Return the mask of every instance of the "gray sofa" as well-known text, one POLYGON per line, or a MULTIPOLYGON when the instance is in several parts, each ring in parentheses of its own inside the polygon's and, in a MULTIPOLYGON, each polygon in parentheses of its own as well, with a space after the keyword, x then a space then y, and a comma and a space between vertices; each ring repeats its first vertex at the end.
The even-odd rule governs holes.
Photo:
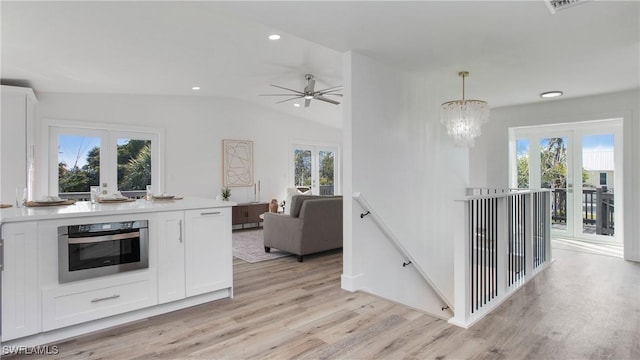
POLYGON ((291 198, 290 215, 270 213, 264 213, 264 243, 265 251, 269 252, 272 247, 298 256, 298 261, 303 262, 303 256, 332 249, 342 248, 343 244, 342 196, 332 196, 296 195, 291 198))

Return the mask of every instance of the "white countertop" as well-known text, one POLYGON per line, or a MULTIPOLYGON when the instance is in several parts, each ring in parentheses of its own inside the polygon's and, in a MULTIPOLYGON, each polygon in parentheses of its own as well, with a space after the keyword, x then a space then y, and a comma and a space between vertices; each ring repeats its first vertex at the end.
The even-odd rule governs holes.
POLYGON ((44 220, 93 216, 112 215, 182 210, 230 207, 237 204, 234 202, 203 198, 185 198, 180 200, 157 200, 153 201, 143 200, 137 200, 133 202, 115 203, 103 203, 93 204, 87 201, 81 201, 71 205, 36 207, 25 207, 19 208, 13 207, 0 210, 0 223, 44 220))

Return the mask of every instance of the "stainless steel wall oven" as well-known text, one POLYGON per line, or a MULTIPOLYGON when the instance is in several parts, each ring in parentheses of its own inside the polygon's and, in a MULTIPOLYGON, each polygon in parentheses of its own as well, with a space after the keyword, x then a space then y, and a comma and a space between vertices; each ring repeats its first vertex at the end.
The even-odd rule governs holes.
POLYGON ((119 273, 127 271, 148 268, 148 220, 131 221, 62 226, 58 227, 58 244, 59 282, 63 283, 119 273))

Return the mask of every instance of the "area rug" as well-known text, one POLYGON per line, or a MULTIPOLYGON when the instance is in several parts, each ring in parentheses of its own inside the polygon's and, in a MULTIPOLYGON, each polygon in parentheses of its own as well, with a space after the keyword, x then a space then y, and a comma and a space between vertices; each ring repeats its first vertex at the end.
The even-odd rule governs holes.
POLYGON ((233 256, 248 262, 252 263, 270 260, 287 256, 291 256, 292 254, 272 248, 270 253, 266 253, 264 250, 263 235, 263 229, 253 229, 251 230, 237 230, 232 233, 233 252, 233 256))

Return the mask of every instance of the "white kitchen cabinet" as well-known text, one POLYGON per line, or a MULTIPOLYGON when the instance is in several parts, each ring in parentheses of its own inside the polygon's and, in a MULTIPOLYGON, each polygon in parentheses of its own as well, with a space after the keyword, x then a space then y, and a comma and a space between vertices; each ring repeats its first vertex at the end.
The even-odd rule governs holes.
POLYGON ((182 299, 186 297, 185 288, 185 249, 184 226, 184 211, 174 211, 172 212, 162 212, 157 214, 157 229, 151 228, 151 236, 157 238, 159 258, 158 275, 159 303, 164 303, 182 299))
POLYGON ((129 275, 123 274, 90 281, 81 281, 60 286, 42 289, 43 299, 42 306, 43 310, 42 325, 44 331, 52 330, 124 313, 135 310, 157 305, 155 277, 151 276, 145 271, 138 271, 129 275))
POLYGON ((2 85, 1 90, 0 137, 0 166, 2 170, 0 174, 0 202, 10 204, 16 204, 16 188, 26 188, 33 179, 28 178, 28 161, 32 161, 33 157, 27 147, 33 140, 33 121, 35 114, 36 99, 32 89, 26 88, 2 85))
POLYGON ((2 237, 4 241, 4 268, 1 274, 2 278, 2 342, 34 334, 40 332, 40 302, 38 278, 37 245, 37 222, 23 222, 21 223, 10 223, 2 225, 2 237))
POLYGON ((186 293, 187 297, 232 287, 232 255, 231 228, 231 210, 227 208, 214 208, 216 209, 185 210, 185 267, 186 293))
POLYGON ((209 199, 184 199, 179 201, 155 202, 140 200, 135 203, 99 205, 82 202, 64 208, 20 209, 16 207, 2 210, 5 268, 2 274, 2 345, 17 346, 51 343, 90 332, 232 296, 231 209, 228 204, 209 199), (149 268, 60 284, 58 277, 58 230, 60 226, 136 220, 147 219, 149 223, 149 268))

